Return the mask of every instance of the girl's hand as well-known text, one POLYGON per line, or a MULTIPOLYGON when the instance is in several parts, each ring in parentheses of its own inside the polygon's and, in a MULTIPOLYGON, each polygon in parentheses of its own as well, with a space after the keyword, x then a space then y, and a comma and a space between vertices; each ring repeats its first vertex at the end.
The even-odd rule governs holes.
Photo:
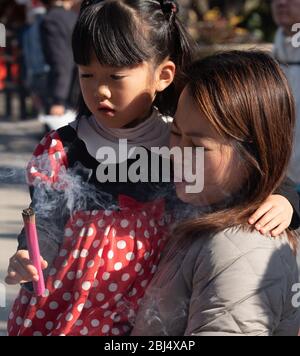
POLYGON ((249 222, 250 226, 255 224, 255 228, 262 234, 266 234, 271 233, 272 237, 277 237, 289 227, 291 223, 293 215, 293 208, 289 201, 284 197, 280 195, 271 195, 254 214, 250 217, 249 222))
MULTIPOLYGON (((14 285, 22 283, 33 282, 38 282, 39 278, 36 268, 33 266, 31 261, 29 257, 29 252, 26 250, 20 250, 10 259, 9 264, 7 277, 5 278, 5 282, 9 285, 14 285)), ((42 269, 46 269, 48 267, 48 263, 41 257, 41 265, 42 269)))

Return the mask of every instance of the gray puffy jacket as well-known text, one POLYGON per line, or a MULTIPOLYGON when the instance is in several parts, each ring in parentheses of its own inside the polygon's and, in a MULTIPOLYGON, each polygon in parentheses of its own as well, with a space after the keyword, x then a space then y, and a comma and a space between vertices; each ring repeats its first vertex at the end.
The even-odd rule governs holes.
POLYGON ((229 229, 213 236, 201 237, 183 247, 170 261, 161 263, 155 276, 146 293, 145 298, 141 306, 132 335, 171 336, 194 335, 198 336, 229 335, 235 336, 250 335, 277 336, 298 334, 300 323, 300 311, 296 304, 297 300, 293 287, 299 281, 296 259, 289 245, 286 237, 276 238, 264 237, 256 232, 248 232, 241 229, 229 229))

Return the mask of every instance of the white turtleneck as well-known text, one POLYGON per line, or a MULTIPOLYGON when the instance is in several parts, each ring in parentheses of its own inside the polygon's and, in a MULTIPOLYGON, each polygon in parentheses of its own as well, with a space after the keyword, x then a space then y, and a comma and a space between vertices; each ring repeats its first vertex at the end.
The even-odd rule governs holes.
POLYGON ((115 149, 115 153, 119 151, 119 140, 123 139, 127 139, 128 144, 128 148, 139 147, 144 147, 149 150, 154 147, 163 147, 169 145, 170 131, 171 124, 173 120, 172 117, 164 116, 159 112, 157 108, 154 108, 150 117, 134 128, 122 128, 120 129, 108 128, 102 125, 92 116, 87 118, 83 117, 69 125, 77 131, 78 137, 84 142, 90 155, 96 159, 98 150, 102 147, 111 147, 115 149))

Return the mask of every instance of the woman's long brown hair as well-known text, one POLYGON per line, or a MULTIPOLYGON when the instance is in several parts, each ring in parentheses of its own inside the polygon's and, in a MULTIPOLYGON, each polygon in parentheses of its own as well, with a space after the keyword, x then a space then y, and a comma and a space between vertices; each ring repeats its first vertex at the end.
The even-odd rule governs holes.
MULTIPOLYGON (((204 232, 216 233, 227 228, 241 226, 249 229, 248 219, 270 195, 274 193, 284 179, 292 151, 295 119, 295 107, 293 97, 286 78, 277 62, 268 54, 258 51, 243 52, 238 50, 215 55, 194 63, 190 71, 188 79, 188 86, 190 94, 195 101, 200 111, 221 136, 225 138, 244 162, 247 180, 239 194, 236 195, 229 206, 217 209, 196 219, 186 221, 175 228, 172 234, 178 237, 197 236, 204 232)), ((295 233, 288 231, 288 237, 295 250, 297 245, 297 238, 295 233)))

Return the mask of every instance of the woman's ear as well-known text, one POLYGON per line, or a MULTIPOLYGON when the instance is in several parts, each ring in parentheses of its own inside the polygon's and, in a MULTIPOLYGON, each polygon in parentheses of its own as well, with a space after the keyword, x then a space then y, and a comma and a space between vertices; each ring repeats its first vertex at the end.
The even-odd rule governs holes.
POLYGON ((157 79, 156 90, 157 92, 161 92, 167 88, 173 81, 175 76, 176 68, 176 67, 175 63, 168 59, 163 62, 157 69, 157 79))

